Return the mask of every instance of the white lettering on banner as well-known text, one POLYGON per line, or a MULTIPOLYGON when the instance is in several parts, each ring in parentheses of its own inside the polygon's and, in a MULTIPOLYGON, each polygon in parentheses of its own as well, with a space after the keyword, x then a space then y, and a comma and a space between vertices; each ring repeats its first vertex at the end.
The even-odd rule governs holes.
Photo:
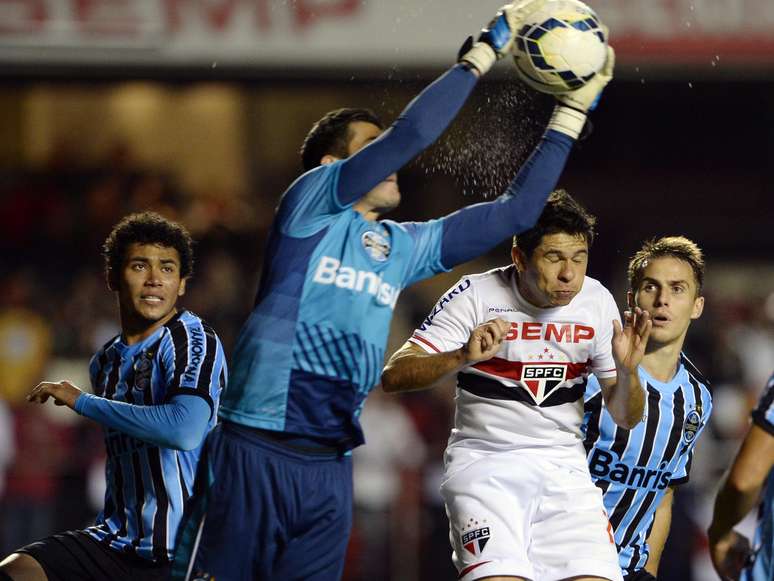
POLYGON ((323 255, 314 273, 313 282, 325 285, 333 285, 339 288, 368 293, 376 297, 377 302, 394 308, 401 290, 383 281, 381 277, 372 271, 360 271, 353 268, 341 265, 340 260, 323 255))
MULTIPOLYGON (((461 0, 256 0, 0 0, 0 62, 39 62, 90 63, 117 66, 125 63, 179 65, 220 63, 243 65, 339 67, 343 66, 444 66, 456 49, 460 39, 477 30, 488 21, 497 4, 461 0), (121 49, 109 52, 90 49, 104 46, 121 49)), ((653 58, 664 64, 707 61, 717 54, 727 61, 774 62, 774 2, 767 0, 594 0, 593 5, 610 29, 622 63, 653 58)))

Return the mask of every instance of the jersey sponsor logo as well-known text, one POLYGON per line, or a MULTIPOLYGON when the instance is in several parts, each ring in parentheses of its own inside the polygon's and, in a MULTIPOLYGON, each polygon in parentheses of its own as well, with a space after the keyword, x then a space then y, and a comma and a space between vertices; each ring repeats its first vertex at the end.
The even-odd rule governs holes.
POLYGON ((339 288, 351 290, 358 292, 365 292, 374 296, 378 303, 394 308, 400 291, 399 289, 382 280, 381 276, 371 271, 361 271, 347 266, 343 266, 339 260, 323 255, 314 273, 313 282, 324 285, 333 285, 339 288))
POLYGON ((385 237, 378 233, 373 231, 367 231, 362 235, 361 240, 363 247, 368 255, 375 260, 382 262, 386 261, 390 254, 391 250, 390 242, 385 237))
POLYGON ((433 311, 423 322, 419 328, 422 332, 432 325, 433 320, 439 313, 443 311, 446 305, 455 297, 467 290, 471 285, 471 281, 467 279, 459 284, 443 297, 440 300, 436 305, 433 311))
POLYGON ((683 441, 687 444, 692 443, 701 425, 701 416, 698 410, 691 410, 686 416, 683 424, 682 433, 683 441))
POLYGON ((491 306, 487 308, 489 313, 500 313, 515 312, 519 310, 513 307, 503 306, 491 306))
POLYGON ((595 335, 595 331, 593 327, 574 323, 548 323, 529 321, 520 323, 515 322, 511 322, 511 327, 509 332, 504 339, 508 341, 520 340, 525 341, 553 341, 559 343, 580 343, 586 341, 591 341, 595 335))
POLYGON ((461 538, 463 547, 474 556, 480 555, 491 537, 490 528, 487 526, 471 530, 462 533, 461 538))
POLYGON ((673 472, 666 470, 667 462, 663 461, 656 470, 646 468, 638 465, 630 466, 622 462, 614 453, 595 448, 589 460, 589 469, 592 476, 596 478, 618 483, 628 488, 658 490, 667 489, 673 472))
POLYGON ((559 385, 565 381, 567 373, 567 366, 560 364, 524 364, 522 368, 522 381, 527 387, 537 403, 541 402, 559 385))
POLYGON ((203 330, 198 327, 189 328, 190 338, 189 351, 190 355, 190 359, 186 368, 183 374, 185 381, 192 383, 196 381, 197 371, 204 355, 205 349, 204 339, 205 339, 203 330))

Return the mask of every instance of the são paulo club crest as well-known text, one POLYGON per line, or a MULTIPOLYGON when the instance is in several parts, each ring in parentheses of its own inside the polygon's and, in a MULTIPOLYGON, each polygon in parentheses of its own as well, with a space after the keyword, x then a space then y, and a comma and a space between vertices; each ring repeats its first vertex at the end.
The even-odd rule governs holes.
POLYGON ((461 539, 463 547, 474 556, 478 556, 483 551, 491 536, 490 526, 483 526, 477 527, 478 523, 471 519, 467 526, 462 529, 461 539))
POLYGON ((683 440, 686 444, 690 444, 695 438, 701 424, 701 414, 696 410, 691 410, 686 416, 684 421, 682 433, 683 440))
POLYGON ((522 368, 521 380, 534 398, 538 405, 549 396, 555 388, 566 380, 567 376, 567 366, 564 364, 524 364, 522 368))
POLYGON ((390 254, 391 248, 390 242, 381 234, 373 231, 367 231, 361 236, 361 241, 366 252, 375 260, 381 262, 386 261, 390 254))

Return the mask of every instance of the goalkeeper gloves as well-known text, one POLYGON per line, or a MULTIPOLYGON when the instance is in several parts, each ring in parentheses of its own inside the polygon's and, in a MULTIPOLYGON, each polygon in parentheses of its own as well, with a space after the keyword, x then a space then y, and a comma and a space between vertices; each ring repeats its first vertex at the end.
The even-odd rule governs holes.
POLYGON ((516 3, 504 5, 498 12, 493 20, 482 31, 477 41, 474 43, 472 37, 468 38, 459 51, 459 61, 467 63, 478 71, 482 75, 489 71, 495 62, 510 53, 516 34, 526 16, 537 10, 544 4, 546 0, 522 0, 516 3))
POLYGON ((606 85, 612 80, 615 61, 615 54, 613 48, 608 45, 607 52, 607 59, 602 69, 582 87, 573 91, 555 95, 558 103, 549 122, 548 127, 577 139, 584 126, 588 111, 593 110, 596 106, 606 85))

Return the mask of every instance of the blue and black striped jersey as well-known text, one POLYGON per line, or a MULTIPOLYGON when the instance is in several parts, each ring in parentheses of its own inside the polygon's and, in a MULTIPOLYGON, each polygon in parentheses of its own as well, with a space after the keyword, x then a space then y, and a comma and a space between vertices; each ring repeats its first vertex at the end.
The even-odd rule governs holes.
POLYGON ((640 366, 639 373, 640 382, 647 390, 646 412, 642 422, 630 430, 618 427, 603 404, 601 389, 596 377, 590 377, 585 394, 584 440, 591 476, 603 493, 604 504, 613 528, 621 567, 625 574, 644 568, 649 556, 647 539, 654 521, 655 513, 668 487, 688 482, 695 443, 706 425, 712 410, 712 398, 708 384, 685 356, 681 356, 677 372, 670 382, 664 383, 653 378, 640 366))
MULTIPOLYGON (((91 536, 117 550, 158 562, 163 562, 172 558, 177 530, 186 503, 191 494, 201 447, 190 451, 181 451, 157 446, 132 437, 112 428, 104 427, 107 456, 105 505, 94 526, 85 530, 91 536)), ((190 311, 182 311, 146 339, 132 345, 125 344, 119 336, 107 343, 91 360, 90 373, 94 394, 112 400, 138 405, 161 405, 180 394, 200 396, 209 404, 212 412, 208 428, 214 427, 220 393, 226 381, 225 357, 220 341, 212 329, 190 311)))
MULTIPOLYGON (((753 547, 755 557, 751 567, 744 570, 740 578, 743 581, 770 581, 774 575, 774 481, 770 472, 762 497, 762 501, 758 513, 758 520, 753 547)), ((774 375, 771 376, 756 408, 752 412, 752 422, 774 437, 774 375)))

